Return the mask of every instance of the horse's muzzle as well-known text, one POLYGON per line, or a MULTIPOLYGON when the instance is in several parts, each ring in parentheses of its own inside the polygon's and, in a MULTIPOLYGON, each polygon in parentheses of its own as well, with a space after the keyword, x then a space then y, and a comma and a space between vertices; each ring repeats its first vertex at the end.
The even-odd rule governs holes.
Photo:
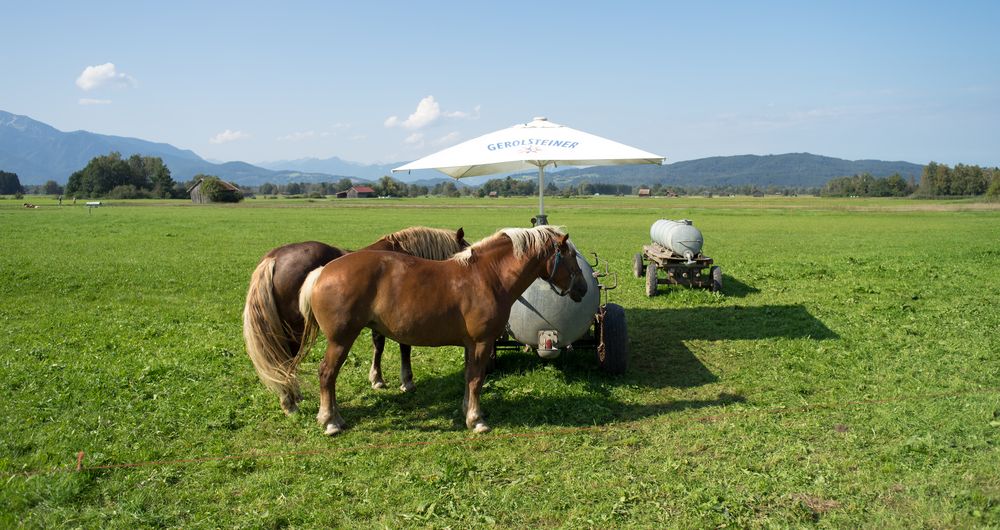
POLYGON ((575 277, 568 294, 571 299, 575 302, 579 303, 588 292, 588 284, 586 280, 581 274, 575 277))

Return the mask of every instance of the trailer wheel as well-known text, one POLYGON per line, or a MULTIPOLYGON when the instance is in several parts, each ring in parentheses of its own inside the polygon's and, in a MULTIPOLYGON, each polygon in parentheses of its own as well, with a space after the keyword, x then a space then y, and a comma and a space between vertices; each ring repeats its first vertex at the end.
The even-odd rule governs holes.
POLYGON ((635 253, 633 260, 633 272, 636 278, 639 278, 643 276, 645 272, 645 268, 643 264, 643 258, 642 253, 635 253))
POLYGON ((711 292, 721 292, 723 285, 723 276, 721 267, 717 266, 713 266, 710 270, 710 274, 712 282, 711 285, 711 292))
POLYGON ((629 347, 627 329, 624 310, 621 306, 609 302, 604 308, 603 322, 597 325, 597 332, 599 336, 597 359, 600 369, 606 373, 615 375, 622 374, 626 371, 629 357, 629 347), (603 360, 600 349, 603 343, 603 360))
POLYGON ((651 297, 656 294, 658 281, 657 276, 657 267, 655 263, 651 262, 647 265, 646 274, 646 293, 647 297, 651 297))

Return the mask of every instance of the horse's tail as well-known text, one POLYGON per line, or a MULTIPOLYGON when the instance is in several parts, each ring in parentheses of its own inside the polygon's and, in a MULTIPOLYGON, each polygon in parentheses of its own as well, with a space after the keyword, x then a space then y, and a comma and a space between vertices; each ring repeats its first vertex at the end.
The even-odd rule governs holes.
MULTIPOLYGON (((266 257, 261 261, 253 272, 248 290, 243 316, 243 331, 247 352, 262 383, 282 399, 282 406, 286 408, 286 399, 298 395, 299 390, 294 359, 295 352, 290 351, 292 342, 291 331, 279 315, 273 288, 273 277, 276 260, 272 257, 266 257)), ((294 397, 289 405, 294 406, 294 397)))
POLYGON ((300 350, 293 360, 293 364, 297 366, 314 344, 318 335, 319 327, 312 308, 312 297, 314 288, 323 270, 323 267, 318 267, 309 273, 301 286, 299 296, 299 310, 303 317, 304 321, 304 326, 300 344, 300 350))

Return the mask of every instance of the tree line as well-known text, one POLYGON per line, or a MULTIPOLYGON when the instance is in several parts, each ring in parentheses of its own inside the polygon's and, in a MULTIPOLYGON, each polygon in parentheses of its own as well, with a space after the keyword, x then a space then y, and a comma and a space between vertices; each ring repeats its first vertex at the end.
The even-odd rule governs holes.
POLYGON ((958 164, 953 167, 935 162, 931 162, 923 167, 919 184, 911 177, 908 181, 898 174, 883 178, 874 177, 867 173, 833 179, 827 182, 821 194, 825 196, 898 197, 910 196, 923 198, 942 197, 968 197, 985 195, 992 198, 1000 197, 1000 168, 986 168, 974 165, 958 164))
POLYGON ((134 154, 125 160, 119 152, 114 151, 106 155, 97 156, 90 160, 86 167, 70 175, 65 190, 66 195, 89 197, 134 198, 169 198, 183 194, 185 190, 179 189, 168 168, 159 157, 151 157, 134 154))
MULTIPOLYGON (((1000 169, 960 164, 953 167, 932 161, 924 167, 919 183, 912 177, 906 179, 897 173, 887 177, 877 177, 864 173, 832 179, 822 188, 805 187, 740 185, 694 186, 677 187, 655 183, 651 186, 582 182, 560 186, 550 181, 546 186, 546 194, 551 196, 634 195, 641 189, 649 189, 652 196, 709 194, 748 195, 759 193, 787 195, 809 194, 834 197, 847 196, 870 197, 945 197, 986 195, 992 198, 1000 198, 1000 169)), ((25 193, 78 196, 88 198, 187 198, 187 189, 200 179, 207 179, 206 192, 213 192, 220 201, 240 199, 215 176, 199 174, 186 182, 176 182, 161 158, 134 154, 127 158, 116 152, 92 158, 84 168, 71 174, 65 188, 52 179, 41 185, 22 186, 16 173, 0 171, 0 194, 15 195, 25 193)), ((478 187, 460 186, 451 181, 441 181, 432 186, 401 182, 387 175, 375 182, 366 184, 379 196, 395 197, 442 196, 450 197, 523 196, 538 195, 537 182, 534 178, 516 179, 510 176, 489 180, 478 187)), ((255 187, 236 187, 263 195, 282 195, 324 197, 348 190, 356 184, 345 176, 336 182, 291 182, 284 184, 265 183, 255 187)))
POLYGON ((873 177, 869 172, 846 177, 835 178, 827 182, 820 195, 834 197, 904 197, 912 195, 917 187, 912 178, 908 181, 897 173, 885 178, 873 177))
POLYGON ((987 195, 991 197, 1000 197, 1000 168, 984 168, 979 166, 959 164, 953 167, 932 161, 923 168, 920 184, 916 191, 917 196, 928 197, 967 196, 987 195))

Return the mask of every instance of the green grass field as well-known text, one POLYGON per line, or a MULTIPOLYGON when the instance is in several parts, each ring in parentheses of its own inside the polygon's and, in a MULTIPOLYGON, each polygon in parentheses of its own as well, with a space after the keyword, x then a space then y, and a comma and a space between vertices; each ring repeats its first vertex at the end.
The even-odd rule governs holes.
POLYGON ((301 414, 288 418, 258 380, 242 347, 241 310, 250 273, 264 252, 283 243, 313 239, 353 249, 409 225, 463 228, 471 241, 507 226, 525 226, 538 207, 532 199, 251 200, 236 206, 195 207, 182 202, 121 202, 93 210, 39 199, 36 211, 21 208, 21 201, 0 200, 0 412, 0 526, 55 527, 684 527, 1000 527, 1000 208, 960 201, 703 198, 677 199, 592 198, 548 200, 550 221, 565 226, 581 251, 596 251, 620 277, 610 299, 626 308, 632 361, 624 377, 598 372, 592 353, 578 350, 546 362, 529 353, 503 351, 482 395, 493 433, 477 436, 466 431, 461 413, 463 355, 458 348, 414 348, 415 394, 399 393, 397 347, 389 345, 384 370, 391 390, 375 391, 366 382, 371 341, 363 334, 340 375, 338 399, 350 429, 336 438, 325 438, 316 423, 318 343, 303 367, 305 400, 301 414), (658 218, 691 218, 706 236, 705 252, 725 269, 724 295, 673 287, 647 299, 643 280, 631 277, 631 258, 648 240, 649 225, 658 218), (79 451, 85 454, 82 471, 75 471, 79 451))

